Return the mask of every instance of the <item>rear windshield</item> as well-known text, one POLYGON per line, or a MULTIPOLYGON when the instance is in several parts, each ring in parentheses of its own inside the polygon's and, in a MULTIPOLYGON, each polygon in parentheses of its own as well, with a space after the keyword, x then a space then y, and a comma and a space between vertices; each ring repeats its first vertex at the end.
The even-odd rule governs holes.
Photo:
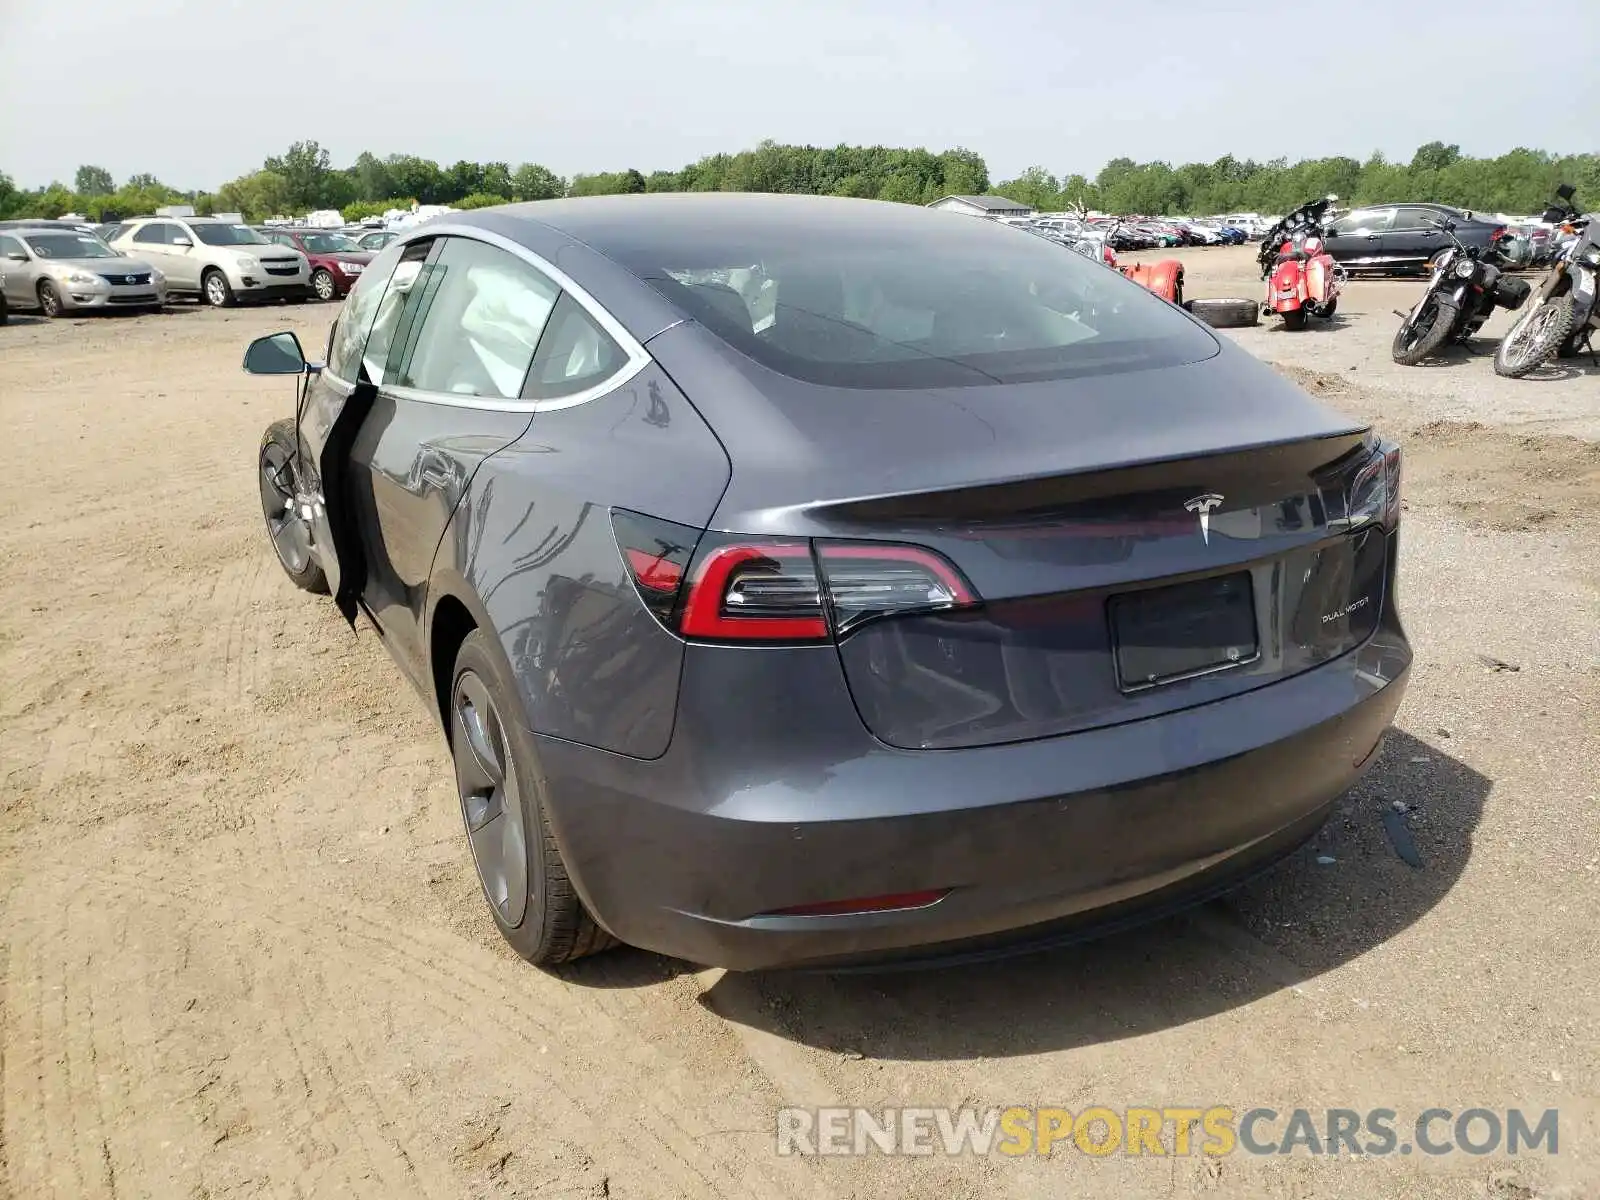
POLYGON ((1174 365, 1214 356, 1219 347, 1212 336, 1165 301, 1066 246, 980 218, 915 211, 874 218, 784 222, 734 215, 720 222, 664 222, 615 241, 605 250, 734 347, 771 369, 804 381, 832 386, 871 388, 934 388, 1022 382, 1174 365))

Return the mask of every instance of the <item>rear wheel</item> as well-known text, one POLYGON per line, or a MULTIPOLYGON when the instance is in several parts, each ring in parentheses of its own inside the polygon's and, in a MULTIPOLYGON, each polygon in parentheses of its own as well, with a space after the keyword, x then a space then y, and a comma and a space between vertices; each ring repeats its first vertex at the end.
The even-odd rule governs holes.
POLYGON ((1330 318, 1337 312, 1338 300, 1335 296, 1325 303, 1311 306, 1311 314, 1324 319, 1330 318))
POLYGON ((44 316, 48 318, 57 318, 63 315, 65 307, 60 294, 55 284, 48 280, 43 280, 38 285, 37 292, 41 310, 44 316))
POLYGON ((202 279, 202 294, 206 302, 213 307, 228 307, 234 304, 234 293, 223 271, 213 268, 206 271, 202 279))
POLYGON ((283 569, 295 585, 305 591, 321 593, 328 590, 327 579, 314 554, 310 507, 312 502, 303 484, 297 459, 294 420, 290 418, 274 423, 263 435, 258 460, 258 473, 262 505, 268 533, 283 569))
POLYGON ((474 629, 463 641, 453 668, 449 714, 451 749, 462 814, 474 863, 494 920, 506 942, 520 955, 536 965, 554 965, 606 949, 617 942, 591 918, 573 888, 543 807, 542 782, 530 736, 525 730, 512 681, 506 678, 483 630, 474 629))
POLYGON ((318 268, 311 277, 311 287, 318 300, 325 302, 331 301, 336 297, 337 289, 335 281, 331 273, 324 268, 318 268))
POLYGON ((1291 310, 1285 311, 1280 314, 1283 320, 1284 329, 1288 331, 1299 331, 1304 329, 1307 323, 1307 310, 1304 306, 1291 310))
POLYGON ((1504 377, 1519 378, 1529 374, 1553 355, 1570 333, 1574 322, 1574 307, 1571 295, 1564 295, 1547 301, 1530 309, 1512 326, 1496 350, 1494 365, 1496 373, 1504 377))
POLYGON ((1429 297, 1414 319, 1407 319, 1396 332, 1392 345, 1392 360, 1401 365, 1417 365, 1440 349, 1448 339, 1455 322, 1457 311, 1453 305, 1443 303, 1436 297, 1429 297))

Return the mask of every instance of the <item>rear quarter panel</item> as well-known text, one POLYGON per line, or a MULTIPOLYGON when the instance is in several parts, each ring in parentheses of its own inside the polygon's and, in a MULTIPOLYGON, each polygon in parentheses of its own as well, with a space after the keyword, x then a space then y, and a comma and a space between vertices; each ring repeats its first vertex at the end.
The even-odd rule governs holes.
POLYGON ((617 546, 609 515, 613 506, 704 529, 730 480, 730 461, 711 429, 659 365, 651 363, 618 390, 572 408, 539 412, 523 436, 482 463, 448 527, 435 559, 428 603, 429 627, 447 595, 465 604, 479 626, 492 629, 518 688, 530 730, 638 758, 663 755, 671 739, 684 650, 683 642, 663 628, 640 602, 617 546))

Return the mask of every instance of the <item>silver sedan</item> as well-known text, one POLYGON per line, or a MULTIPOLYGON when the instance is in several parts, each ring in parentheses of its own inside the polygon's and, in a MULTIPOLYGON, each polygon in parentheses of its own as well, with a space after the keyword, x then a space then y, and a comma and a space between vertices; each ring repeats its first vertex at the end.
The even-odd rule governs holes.
POLYGON ((53 318, 70 311, 115 308, 158 310, 166 301, 166 282, 161 272, 146 262, 117 253, 92 234, 68 230, 14 228, 0 231, 0 261, 6 305, 12 309, 36 309, 53 318))

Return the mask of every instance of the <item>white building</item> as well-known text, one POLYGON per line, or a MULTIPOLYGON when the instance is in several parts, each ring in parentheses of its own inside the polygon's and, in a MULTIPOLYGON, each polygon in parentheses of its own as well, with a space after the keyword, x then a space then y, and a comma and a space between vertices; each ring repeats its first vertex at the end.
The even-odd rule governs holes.
POLYGON ((1031 216, 1035 211, 1032 207, 998 196, 950 195, 933 202, 927 207, 967 215, 997 218, 1014 218, 1031 216))

